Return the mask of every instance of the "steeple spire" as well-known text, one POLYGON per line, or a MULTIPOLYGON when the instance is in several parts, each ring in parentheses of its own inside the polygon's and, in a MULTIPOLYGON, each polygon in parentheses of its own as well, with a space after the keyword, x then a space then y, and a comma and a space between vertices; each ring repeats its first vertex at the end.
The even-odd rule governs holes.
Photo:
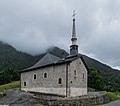
POLYGON ((72 17, 73 15, 73 26, 72 33, 72 37, 71 42, 72 40, 72 45, 76 45, 77 37, 76 39, 76 34, 75 21, 75 16, 76 14, 74 9, 73 13, 72 17))
POLYGON ((73 16, 73 22, 72 35, 71 42, 72 40, 72 45, 70 47, 70 54, 73 55, 78 54, 78 45, 76 45, 77 38, 76 37, 76 33, 75 20, 75 16, 76 14, 74 9, 73 13, 72 18, 73 16))

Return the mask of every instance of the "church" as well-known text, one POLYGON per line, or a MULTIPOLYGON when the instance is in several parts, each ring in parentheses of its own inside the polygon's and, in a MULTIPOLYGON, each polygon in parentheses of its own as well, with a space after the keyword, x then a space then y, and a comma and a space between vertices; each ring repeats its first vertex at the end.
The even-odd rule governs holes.
POLYGON ((36 92, 38 92, 48 94, 62 95, 66 97, 73 97, 77 96, 86 95, 87 93, 87 78, 88 68, 81 54, 78 53, 78 46, 76 43, 77 39, 76 34, 75 19, 75 15, 74 13, 73 19, 72 38, 71 37, 72 44, 70 47, 70 53, 67 57, 63 58, 62 59, 54 55, 48 53, 34 65, 32 67, 25 69, 22 71, 21 72, 21 90, 36 92))

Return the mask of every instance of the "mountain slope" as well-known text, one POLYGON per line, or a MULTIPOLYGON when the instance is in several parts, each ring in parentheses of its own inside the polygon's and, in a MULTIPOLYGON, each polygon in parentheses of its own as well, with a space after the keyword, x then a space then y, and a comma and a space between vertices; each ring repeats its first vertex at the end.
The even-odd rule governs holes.
POLYGON ((4 70, 8 68, 19 69, 20 70, 24 68, 28 67, 34 64, 35 63, 34 58, 34 57, 25 53, 20 52, 16 50, 16 49, 9 45, 2 42, 0 42, 0 70, 4 70))
POLYGON ((120 71, 112 68, 109 66, 98 61, 87 56, 83 55, 83 57, 88 67, 93 67, 98 70, 99 70, 100 73, 103 78, 104 82, 106 86, 107 87, 111 87, 111 89, 119 90, 117 89, 120 88, 120 79, 119 81, 120 77, 120 71))
POLYGON ((46 53, 34 56, 30 55, 29 54, 17 51, 16 49, 9 45, 5 43, 1 42, 0 43, 0 71, 5 70, 9 68, 21 70, 25 68, 27 68, 33 65, 38 61, 47 53, 48 53, 48 52, 61 58, 64 57, 65 57, 69 54, 64 50, 60 49, 61 48, 55 47, 49 48, 46 52, 46 53))

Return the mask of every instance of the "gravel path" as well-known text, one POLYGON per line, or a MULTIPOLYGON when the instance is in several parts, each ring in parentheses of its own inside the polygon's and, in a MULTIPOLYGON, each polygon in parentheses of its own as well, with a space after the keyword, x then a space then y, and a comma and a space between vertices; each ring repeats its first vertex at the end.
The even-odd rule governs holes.
POLYGON ((107 104, 101 105, 97 105, 100 106, 120 106, 120 100, 116 100, 116 101, 111 102, 107 104))
POLYGON ((0 98, 0 105, 4 105, 15 106, 45 106, 43 105, 42 105, 40 100, 37 100, 33 98, 34 95, 27 92, 22 91, 18 89, 12 89, 7 91, 7 96, 6 96, 2 98, 0 98))

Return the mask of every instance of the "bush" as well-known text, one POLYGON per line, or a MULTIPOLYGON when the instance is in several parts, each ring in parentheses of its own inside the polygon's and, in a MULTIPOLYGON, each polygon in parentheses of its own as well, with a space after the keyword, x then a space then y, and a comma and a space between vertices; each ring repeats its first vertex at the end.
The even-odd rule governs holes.
POLYGON ((107 95, 111 98, 111 102, 112 101, 120 99, 120 93, 114 92, 108 92, 107 95))
POLYGON ((89 71, 88 83, 88 87, 93 88, 99 91, 100 90, 104 90, 104 84, 103 79, 98 70, 94 69, 95 68, 90 68, 89 71))

